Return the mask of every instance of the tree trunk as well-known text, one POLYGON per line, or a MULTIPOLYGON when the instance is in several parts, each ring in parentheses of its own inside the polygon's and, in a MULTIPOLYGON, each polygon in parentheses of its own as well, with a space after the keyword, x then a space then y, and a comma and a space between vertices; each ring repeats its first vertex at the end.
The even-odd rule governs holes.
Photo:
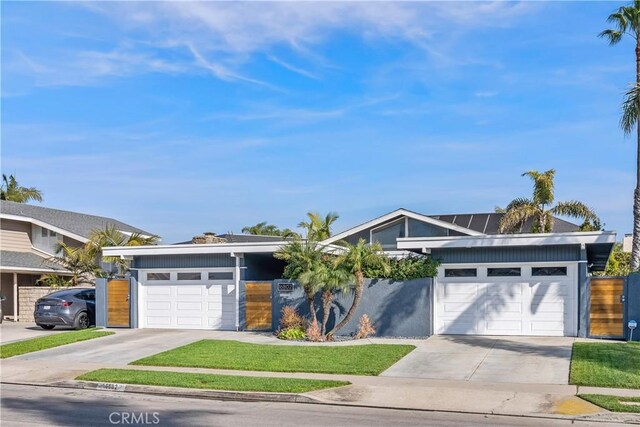
POLYGON ((344 318, 329 332, 327 333, 327 337, 333 336, 334 332, 339 330, 351 320, 355 314, 355 312, 362 298, 363 291, 364 287, 364 276, 363 272, 359 271, 355 273, 356 281, 356 285, 354 291, 354 299, 352 304, 344 318))
MULTIPOLYGON (((636 171, 636 185, 634 193, 633 218, 633 233, 632 244, 631 267, 632 271, 636 271, 640 266, 640 123, 636 122, 637 130, 636 171)), ((640 85, 640 39, 636 38, 636 47, 635 51, 636 55, 636 85, 640 85)))
POLYGON ((326 328, 328 321, 333 300, 333 292, 329 290, 323 292, 322 299, 323 310, 322 331, 322 335, 325 335, 326 331, 326 328))
POLYGON ((309 306, 310 312, 311 323, 316 322, 317 320, 315 309, 315 305, 314 300, 315 295, 307 295, 307 301, 309 306))

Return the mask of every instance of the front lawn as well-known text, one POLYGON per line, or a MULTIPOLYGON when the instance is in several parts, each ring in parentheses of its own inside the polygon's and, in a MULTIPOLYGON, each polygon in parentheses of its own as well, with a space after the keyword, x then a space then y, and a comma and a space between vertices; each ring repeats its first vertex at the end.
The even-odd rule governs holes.
POLYGON ((377 375, 388 368, 415 348, 413 345, 386 345, 376 344, 341 346, 280 345, 253 344, 227 340, 202 340, 190 344, 132 362, 132 365, 191 367, 256 371, 324 373, 336 374, 377 375))
POLYGON ((91 329, 72 331, 48 336, 44 336, 17 342, 0 345, 0 358, 6 358, 56 347, 77 342, 88 340, 114 334, 114 332, 100 331, 91 329))
POLYGON ((575 385, 624 388, 640 388, 640 343, 589 343, 579 342, 574 344, 571 364, 570 383, 575 385))
POLYGON ((100 369, 82 375, 76 378, 77 380, 118 383, 173 387, 235 391, 271 392, 292 393, 303 393, 311 391, 343 386, 351 384, 349 382, 341 381, 287 378, 238 376, 177 372, 117 369, 100 369))
POLYGON ((596 405, 613 412, 623 412, 640 413, 640 397, 627 397, 593 394, 580 394, 577 396, 596 405), (627 402, 633 402, 630 404, 624 404, 627 402))

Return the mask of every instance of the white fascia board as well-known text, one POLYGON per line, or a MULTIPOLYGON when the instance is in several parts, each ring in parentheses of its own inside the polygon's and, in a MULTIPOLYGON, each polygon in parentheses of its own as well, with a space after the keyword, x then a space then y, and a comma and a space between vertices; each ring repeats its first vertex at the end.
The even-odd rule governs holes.
POLYGON ((86 243, 89 239, 71 232, 42 221, 28 217, 6 214, 0 214, 0 219, 12 220, 24 222, 28 222, 51 230, 81 242, 82 243, 86 243))
POLYGON ((329 244, 343 239, 348 236, 389 221, 399 216, 404 216, 434 225, 463 233, 472 236, 479 236, 483 235, 482 233, 444 221, 438 220, 425 215, 416 213, 403 209, 397 209, 397 210, 347 230, 321 242, 324 244, 329 244))
POLYGON ((10 266, 0 266, 0 272, 4 273, 7 272, 14 272, 27 273, 31 272, 38 273, 52 273, 62 275, 70 275, 71 273, 67 270, 62 269, 58 270, 43 268, 14 267, 10 266))
POLYGON ((582 244, 615 243, 616 239, 616 232, 580 232, 558 233, 530 234, 512 234, 475 236, 443 237, 415 238, 401 238, 397 239, 397 243, 398 249, 406 249, 421 250, 443 248, 499 247, 504 246, 534 246, 557 245, 582 244))

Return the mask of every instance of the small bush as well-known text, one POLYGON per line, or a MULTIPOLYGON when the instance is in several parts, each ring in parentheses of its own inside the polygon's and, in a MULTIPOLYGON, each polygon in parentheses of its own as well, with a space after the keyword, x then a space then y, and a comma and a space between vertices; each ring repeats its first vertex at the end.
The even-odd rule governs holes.
POLYGON ((288 340, 302 340, 306 338, 305 330, 301 327, 294 327, 296 328, 291 328, 280 331, 277 336, 279 339, 288 340))
POLYGON ((363 313, 359 321, 359 327, 354 338, 359 339, 363 339, 375 334, 376 331, 368 315, 363 313))
POLYGON ((314 320, 309 326, 306 331, 306 336, 309 341, 319 342, 324 340, 319 324, 318 324, 317 320, 314 320))
POLYGON ((305 329, 305 321, 303 317, 299 315, 294 307, 288 306, 284 306, 281 311, 280 328, 282 330, 286 330, 290 329, 299 328, 303 330, 305 329))
POLYGON ((364 270, 365 277, 369 278, 388 279, 399 281, 410 280, 428 277, 437 277, 437 269, 440 264, 440 262, 427 256, 411 255, 403 258, 389 258, 388 263, 390 268, 387 272, 381 266, 366 266, 364 270))

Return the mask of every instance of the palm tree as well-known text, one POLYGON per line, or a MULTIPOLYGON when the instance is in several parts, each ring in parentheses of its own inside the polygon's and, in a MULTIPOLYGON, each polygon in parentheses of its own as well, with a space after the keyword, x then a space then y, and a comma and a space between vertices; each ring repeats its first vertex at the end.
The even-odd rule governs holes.
POLYGON ((533 233, 547 233, 553 231, 554 215, 566 216, 585 220, 582 229, 592 229, 599 226, 600 220, 593 210, 580 201, 557 202, 553 207, 554 197, 554 184, 555 170, 551 169, 543 173, 533 170, 521 174, 531 178, 534 183, 533 198, 518 198, 512 201, 506 208, 506 212, 502 218, 499 229, 503 233, 513 233, 520 232, 527 220, 532 219, 533 223, 529 231, 533 233))
POLYGON ((34 187, 26 187, 20 186, 13 174, 8 177, 4 174, 2 176, 2 182, 0 185, 0 199, 20 203, 26 203, 32 200, 42 202, 42 195, 41 191, 34 187))
POLYGON ((370 245, 363 239, 359 239, 358 243, 355 245, 346 244, 345 252, 336 259, 335 266, 346 270, 355 276, 354 298, 352 304, 344 318, 330 331, 326 335, 331 338, 335 331, 339 330, 351 320, 361 300, 364 291, 365 269, 370 268, 381 269, 385 274, 389 273, 390 268, 388 260, 384 253, 381 245, 377 242, 370 245))
POLYGON ((323 285, 320 275, 315 272, 323 268, 323 259, 326 255, 323 250, 323 247, 313 240, 308 239, 304 240, 298 237, 288 244, 284 246, 274 253, 274 257, 287 263, 284 273, 284 277, 292 280, 296 280, 303 288, 309 308, 312 323, 317 320, 314 300, 316 295, 323 285))
POLYGON ((95 277, 100 275, 102 272, 96 261, 95 253, 86 246, 74 247, 70 246, 62 242, 58 242, 56 249, 57 256, 51 257, 50 260, 59 264, 70 272, 70 282, 71 286, 76 286, 84 284, 92 284, 95 277))
POLYGON ((256 235, 279 236, 286 238, 292 237, 297 234, 289 228, 281 229, 276 226, 272 224, 269 224, 265 221, 256 224, 252 226, 246 226, 241 229, 242 233, 256 235))
MULTIPOLYGON (((136 246, 153 245, 157 244, 159 240, 159 236, 147 236, 140 233, 125 234, 116 229, 114 225, 107 225, 104 230, 96 230, 92 231, 89 237, 89 241, 86 245, 88 249, 95 257, 99 257, 103 247, 112 246, 136 246)), ((124 276, 129 267, 130 261, 119 257, 104 257, 104 262, 113 263, 117 265, 121 276, 124 276)))
POLYGON ((637 141, 636 154, 636 185, 634 193, 633 218, 633 233, 631 263, 631 271, 636 271, 640 266, 640 126, 638 126, 638 120, 640 116, 640 0, 635 0, 631 5, 621 7, 609 16, 607 20, 615 28, 604 30, 599 36, 607 39, 610 45, 617 45, 626 35, 635 40, 636 76, 635 82, 626 93, 622 107, 622 115, 620 121, 620 126, 626 135, 631 134, 635 128, 637 141))
POLYGON ((330 237, 331 237, 331 226, 340 216, 335 212, 330 212, 323 217, 319 212, 308 212, 307 216, 310 220, 307 222, 303 221, 298 224, 299 227, 305 229, 307 233, 307 238, 318 241, 322 241, 330 237))

